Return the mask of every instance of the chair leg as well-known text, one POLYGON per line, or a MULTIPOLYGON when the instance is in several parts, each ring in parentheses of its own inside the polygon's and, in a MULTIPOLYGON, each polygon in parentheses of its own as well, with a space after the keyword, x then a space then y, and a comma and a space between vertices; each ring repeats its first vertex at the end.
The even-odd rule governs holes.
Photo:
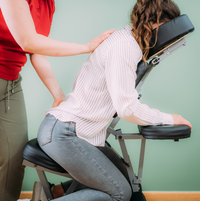
POLYGON ((128 154, 125 143, 123 139, 119 139, 119 142, 123 156, 124 159, 127 164, 128 162, 127 171, 129 176, 130 182, 133 192, 137 192, 140 191, 140 183, 137 182, 137 178, 133 170, 133 168, 128 154))
POLYGON ((40 180, 41 184, 43 187, 43 189, 47 198, 47 200, 52 200, 53 198, 52 194, 49 188, 49 183, 48 182, 44 171, 36 169, 40 180))
POLYGON ((73 180, 70 186, 66 192, 65 195, 69 194, 75 191, 76 187, 78 186, 79 182, 75 180, 73 180))

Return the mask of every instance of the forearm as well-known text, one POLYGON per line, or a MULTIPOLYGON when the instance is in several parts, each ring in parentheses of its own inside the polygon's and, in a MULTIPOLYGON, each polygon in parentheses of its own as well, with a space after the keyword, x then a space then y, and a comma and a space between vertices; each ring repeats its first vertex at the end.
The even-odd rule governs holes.
POLYGON ((42 55, 59 57, 62 56, 69 56, 87 53, 89 52, 88 46, 79 44, 57 41, 39 34, 36 34, 29 37, 28 37, 26 41, 23 41, 23 47, 22 47, 25 51, 42 55))
POLYGON ((48 56, 68 56, 85 53, 89 52, 86 45, 82 45, 73 43, 62 42, 51 39, 45 36, 41 35, 37 33, 35 27, 30 11, 28 3, 24 0, 9 0, 3 1, 5 0, 0 0, 0 4, 3 15, 7 25, 11 33, 17 42, 21 47, 24 51, 48 56))
POLYGON ((164 113, 158 110, 153 108, 149 108, 146 104, 141 104, 137 97, 133 97, 133 102, 127 107, 126 108, 123 113, 123 118, 130 122, 140 125, 159 125, 164 124, 173 125, 173 119, 171 115, 166 113, 164 113))
POLYGON ((55 77, 49 62, 48 61, 45 56, 34 54, 33 54, 30 56, 31 62, 37 73, 40 78, 45 85, 48 89, 54 98, 54 106, 56 106, 61 102, 63 101, 65 96, 64 95, 55 77))

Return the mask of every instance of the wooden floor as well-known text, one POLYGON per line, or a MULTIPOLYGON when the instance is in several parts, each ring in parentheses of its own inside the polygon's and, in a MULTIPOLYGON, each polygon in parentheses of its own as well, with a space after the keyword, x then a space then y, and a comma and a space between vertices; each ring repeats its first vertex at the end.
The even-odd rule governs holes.
POLYGON ((23 191, 25 192, 21 192, 20 197, 20 199, 32 199, 32 192, 28 191, 23 191))
MULTIPOLYGON (((145 196, 147 201, 200 201, 200 191, 198 192, 143 192, 145 196)), ((31 199, 32 197, 32 192, 22 192, 20 198, 21 199, 31 199)))
POLYGON ((146 198, 147 201, 200 201, 200 192, 144 192, 144 194, 146 198))

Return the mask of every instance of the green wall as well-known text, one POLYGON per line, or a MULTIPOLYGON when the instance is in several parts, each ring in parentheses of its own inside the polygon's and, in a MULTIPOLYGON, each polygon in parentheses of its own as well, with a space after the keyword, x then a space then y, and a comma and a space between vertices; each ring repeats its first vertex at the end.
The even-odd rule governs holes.
MULTIPOLYGON (((164 112, 180 114, 191 122, 193 126, 191 138, 177 142, 171 141, 157 141, 147 140, 144 167, 142 186, 144 191, 199 191, 200 189, 200 123, 200 109, 199 105, 200 101, 200 95, 199 91, 200 81, 199 77, 200 73, 198 62, 200 42, 199 43, 200 29, 199 14, 200 0, 174 0, 179 6, 183 14, 187 14, 197 30, 186 38, 187 42, 186 46, 165 60, 157 67, 152 72, 142 89, 142 97, 141 102, 145 103, 164 112)), ((136 0, 103 0, 99 1, 95 0, 56 0, 56 10, 50 37, 54 39, 71 42, 85 43, 102 32, 111 29, 122 29, 125 25, 129 23, 129 14, 136 0)), ((22 71, 24 92, 26 101, 29 129, 29 139, 36 138, 38 127, 43 119, 45 111, 52 106, 53 100, 50 94, 40 80, 29 62, 28 62, 22 71)), ((48 58, 55 74, 65 94, 71 92, 73 81, 83 62, 87 59, 88 55, 81 55, 77 56, 60 58, 48 58)), ((137 172, 140 144, 140 140, 129 140, 127 144, 129 152, 135 171, 137 172)), ((35 180, 39 180, 35 170, 27 167, 23 184, 23 191, 31 191, 35 180)), ((118 128, 122 128, 123 132, 137 132, 137 126, 121 119, 118 128)), ((63 177, 48 174, 49 179, 53 182, 58 183, 65 180, 63 177)), ((111 136, 109 140, 113 147, 119 150, 118 142, 111 136)))

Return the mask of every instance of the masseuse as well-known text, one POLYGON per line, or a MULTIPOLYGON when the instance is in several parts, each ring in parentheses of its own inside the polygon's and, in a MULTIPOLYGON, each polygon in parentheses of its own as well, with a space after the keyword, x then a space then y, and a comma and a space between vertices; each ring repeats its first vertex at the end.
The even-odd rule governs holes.
POLYGON ((47 37, 49 34, 53 16, 55 9, 55 4, 54 0, 0 0, 0 201, 15 201, 19 198, 24 174, 24 168, 21 164, 22 159, 21 156, 22 149, 28 140, 27 131, 27 120, 22 88, 21 87, 21 78, 20 74, 21 68, 27 62, 26 53, 30 53, 30 59, 33 66, 41 79, 54 97, 53 107, 58 106, 60 102, 64 99, 64 95, 55 78, 50 65, 45 56, 68 56, 92 52, 112 31, 106 32, 84 45, 56 41, 47 37))

